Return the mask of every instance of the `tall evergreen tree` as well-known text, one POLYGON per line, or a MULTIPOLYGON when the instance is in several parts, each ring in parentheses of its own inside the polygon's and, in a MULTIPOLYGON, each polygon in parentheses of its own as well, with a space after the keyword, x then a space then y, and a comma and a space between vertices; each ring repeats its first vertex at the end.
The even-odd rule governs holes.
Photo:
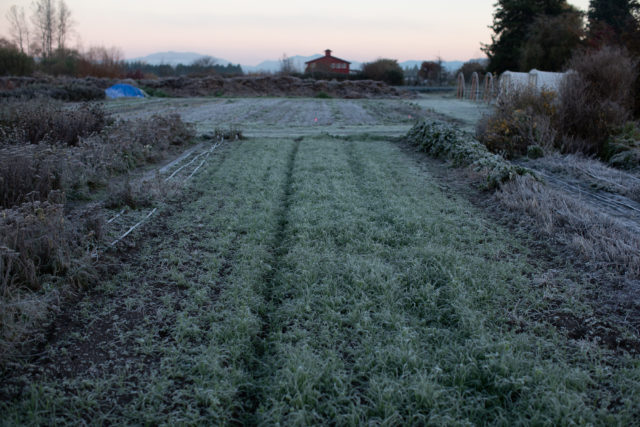
MULTIPOLYGON (((638 19, 640 12, 640 3, 636 0, 591 0, 588 12, 588 41, 591 46, 598 47, 609 45, 621 45, 633 56, 640 57, 640 27, 638 19)), ((633 89, 634 95, 634 115, 640 118, 640 75, 637 75, 633 89)))
POLYGON ((609 43, 620 44, 628 44, 630 38, 636 38, 638 31, 638 24, 635 14, 640 11, 640 5, 637 0, 591 0, 588 12, 589 28, 589 37, 592 44, 605 44, 609 43))
POLYGON ((556 16, 539 15, 529 28, 529 36, 523 46, 520 61, 520 68, 526 71, 534 68, 545 71, 562 71, 565 64, 571 57, 576 49, 582 44, 584 33, 583 13, 573 8, 556 16))
POLYGON ((523 47, 529 35, 529 27, 539 15, 556 16, 568 10, 569 6, 565 0, 498 0, 495 5, 494 21, 490 28, 494 31, 491 44, 484 45, 482 49, 489 58, 488 71, 497 72, 508 70, 518 70, 523 47))

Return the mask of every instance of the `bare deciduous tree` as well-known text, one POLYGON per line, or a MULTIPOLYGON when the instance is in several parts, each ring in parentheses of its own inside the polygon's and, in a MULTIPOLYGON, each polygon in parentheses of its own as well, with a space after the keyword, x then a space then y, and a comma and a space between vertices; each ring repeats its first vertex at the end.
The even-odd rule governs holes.
POLYGON ((73 22, 71 18, 71 12, 64 0, 59 0, 57 10, 56 28, 57 44, 57 49, 64 49, 66 40, 69 34, 70 29, 73 25, 73 22))
POLYGON ((10 25, 10 33, 13 40, 23 53, 29 49, 30 42, 29 41, 29 29, 25 17, 24 7, 17 8, 19 7, 12 5, 6 15, 6 17, 10 25))
POLYGON ((197 67, 204 68, 208 68, 212 67, 217 64, 216 63, 216 59, 210 56, 204 56, 202 57, 197 59, 193 61, 191 65, 197 67))
POLYGON ((34 27, 33 30, 39 42, 42 56, 49 56, 53 53, 54 49, 64 49, 67 38, 73 25, 71 17, 71 12, 64 0, 59 0, 56 5, 55 0, 37 0, 32 3, 33 13, 31 19, 34 27))
POLYGON ((34 31, 35 35, 39 40, 41 47, 41 52, 43 56, 51 56, 53 49, 53 42, 55 37, 56 23, 56 18, 55 3, 51 0, 38 0, 32 4, 33 12, 31 19, 34 26, 34 31))
POLYGON ((280 74, 287 75, 289 75, 295 72, 295 67, 292 59, 288 57, 286 53, 285 53, 280 60, 280 74))

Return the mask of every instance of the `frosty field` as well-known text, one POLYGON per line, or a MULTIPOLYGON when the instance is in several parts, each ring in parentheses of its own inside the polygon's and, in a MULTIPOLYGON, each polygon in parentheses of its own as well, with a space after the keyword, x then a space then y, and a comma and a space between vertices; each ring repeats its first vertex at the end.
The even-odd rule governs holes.
POLYGON ((541 243, 514 228, 477 199, 490 197, 462 185, 457 170, 416 152, 401 139, 414 122, 434 112, 423 101, 261 98, 259 99, 164 99, 107 103, 105 108, 120 117, 143 117, 160 112, 176 112, 202 134, 233 125, 247 138, 222 142, 183 188, 157 206, 158 212, 117 247, 114 274, 94 284, 74 306, 66 308, 54 324, 41 353, 14 363, 2 376, 0 407, 1 424, 178 424, 496 425, 635 424, 640 410, 640 363, 635 348, 638 331, 620 325, 615 336, 634 345, 615 348, 591 338, 572 336, 556 317, 587 319, 596 311, 579 267, 540 248, 541 243))

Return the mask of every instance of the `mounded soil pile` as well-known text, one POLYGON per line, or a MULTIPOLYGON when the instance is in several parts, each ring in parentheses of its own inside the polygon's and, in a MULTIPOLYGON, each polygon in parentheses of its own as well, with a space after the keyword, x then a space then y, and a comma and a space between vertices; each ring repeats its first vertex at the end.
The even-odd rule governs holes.
MULTIPOLYGON (((232 77, 208 76, 206 77, 173 77, 154 79, 144 79, 136 82, 129 79, 125 81, 138 87, 161 90, 170 96, 181 97, 210 96, 289 96, 312 97, 324 94, 338 98, 404 98, 411 97, 409 92, 401 91, 382 82, 369 80, 346 81, 305 79, 289 76, 250 76, 232 77)), ((43 89, 59 86, 73 86, 77 85, 93 87, 97 89, 104 89, 123 80, 100 78, 56 78, 48 76, 37 76, 35 77, 0 77, 0 91, 9 92, 30 87, 46 94, 43 89)))
POLYGON ((34 74, 34 77, 10 76, 0 77, 0 91, 9 91, 31 86, 40 86, 44 85, 53 86, 61 86, 78 84, 97 87, 102 89, 106 89, 118 81, 113 79, 90 77, 81 78, 65 77, 57 77, 41 74, 34 74))
POLYGON ((222 95, 231 96, 291 96, 312 97, 322 93, 339 98, 371 98, 408 97, 406 93, 388 85, 382 82, 369 80, 347 81, 302 79, 290 76, 247 76, 226 78, 218 76, 211 76, 199 78, 177 77, 138 81, 141 86, 156 89, 160 89, 173 96, 218 96, 222 95))

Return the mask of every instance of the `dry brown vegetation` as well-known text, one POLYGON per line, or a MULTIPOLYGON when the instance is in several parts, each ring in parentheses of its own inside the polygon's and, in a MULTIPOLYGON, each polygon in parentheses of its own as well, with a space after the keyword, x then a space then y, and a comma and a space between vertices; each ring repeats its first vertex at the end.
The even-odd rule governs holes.
MULTIPOLYGON (((540 280, 562 296, 578 292, 591 309, 594 317, 590 320, 579 314, 557 313, 554 308, 543 316, 552 318, 553 324, 566 330, 569 336, 579 339, 593 339, 616 351, 637 353, 639 348, 635 337, 640 327, 640 319, 637 315, 637 291, 640 280, 640 241, 637 237, 640 230, 640 179, 635 172, 616 169, 592 156, 598 149, 604 159, 613 160, 602 152, 616 144, 616 155, 637 160, 614 166, 628 168, 638 168, 638 158, 631 155, 637 150, 640 133, 636 125, 627 125, 623 133, 610 137, 606 132, 617 132, 615 126, 601 122, 606 141, 593 139, 588 143, 579 143, 577 138, 568 138, 557 122, 560 108, 570 109, 572 102, 587 102, 579 98, 560 101, 555 94, 548 92, 537 93, 532 90, 523 90, 501 99, 496 106, 495 114, 480 124, 479 130, 487 147, 507 158, 512 159, 513 163, 498 157, 508 165, 526 167, 532 173, 521 175, 514 174, 511 180, 501 180, 495 193, 488 203, 501 219, 506 219, 516 233, 524 232, 536 254, 536 261, 549 266, 549 277, 540 280), (565 275, 574 277, 575 281, 562 279, 565 275), (561 154, 562 150, 579 153, 561 154), (532 159, 517 158, 525 155, 532 159)), ((603 102, 604 92, 600 96, 589 100, 596 110, 614 109, 622 105, 611 100, 603 102)), ((445 144, 450 149, 466 138, 460 136, 445 144)), ((436 135, 441 139, 446 133, 439 129, 436 135)), ((614 123, 624 123, 626 116, 614 123)), ((412 139, 413 130, 406 137, 412 139)), ((470 180, 477 184, 477 176, 470 180)))
POLYGON ((626 154, 637 151, 636 144, 627 141, 623 144, 615 142, 616 135, 623 131, 623 125, 632 118, 633 98, 633 87, 637 74, 636 63, 623 48, 605 47, 598 50, 578 52, 567 65, 573 71, 568 74, 558 93, 546 91, 539 92, 531 88, 514 91, 498 100, 494 113, 479 124, 477 132, 478 138, 492 151, 511 158, 527 154, 531 146, 541 147, 547 152, 558 150, 565 153, 581 153, 598 156, 607 161, 617 156, 613 163, 625 167, 637 167, 640 156, 626 154))
POLYGON ((565 152, 580 152, 605 156, 605 145, 610 135, 631 118, 633 103, 633 88, 637 76, 636 63, 624 49, 617 47, 605 47, 598 50, 577 53, 568 64, 568 68, 576 72, 570 74, 561 87, 559 95, 559 103, 556 121, 559 134, 562 138, 558 146, 565 152))
POLYGON ((99 204, 114 206, 125 204, 139 206, 144 198, 125 178, 125 184, 118 184, 128 172, 143 165, 161 160, 178 147, 189 142, 194 136, 193 130, 176 115, 154 116, 143 120, 110 122, 99 105, 69 106, 50 101, 34 100, 5 102, 0 109, 0 351, 5 358, 18 343, 26 344, 25 334, 45 318, 52 307, 51 299, 87 285, 95 274, 94 264, 95 250, 101 243, 103 216, 100 211, 99 204))
POLYGON ((613 218, 598 211, 566 192, 556 190, 528 176, 523 176, 502 186, 496 194, 496 198, 504 207, 519 214, 525 222, 533 221, 532 226, 545 238, 550 238, 569 248, 586 262, 601 270, 612 270, 623 276, 632 279, 640 279, 640 242, 635 231, 628 228, 613 218))
POLYGON ((517 223, 531 231, 539 240, 550 241, 551 247, 561 248, 577 260, 586 275, 594 275, 596 281, 605 285, 607 296, 620 294, 621 284, 640 279, 640 241, 637 237, 640 229, 639 211, 640 180, 635 174, 613 169, 602 162, 585 156, 595 156, 617 168, 636 169, 640 166, 640 135, 637 124, 632 122, 633 86, 637 75, 636 62, 624 49, 606 46, 600 49, 578 52, 567 66, 572 70, 556 93, 525 89, 502 97, 498 102, 494 113, 478 126, 478 135, 488 148, 508 158, 515 158, 525 155, 534 158, 547 154, 544 158, 526 162, 539 178, 519 177, 501 186, 495 197, 501 207, 512 213, 517 223))
POLYGON ((545 91, 538 93, 535 89, 529 88, 519 91, 515 91, 508 96, 501 96, 496 103, 494 113, 479 122, 476 132, 480 141, 484 143, 490 151, 500 154, 509 159, 527 154, 530 146, 538 146, 552 149, 558 131, 554 127, 553 122, 557 109, 555 93, 545 91))
POLYGON ((540 159, 536 163, 537 166, 553 173, 557 173, 567 175, 575 180, 582 182, 591 188, 605 191, 609 193, 618 194, 636 202, 640 202, 640 178, 634 174, 621 170, 613 168, 596 159, 574 154, 560 155, 562 154, 553 154, 540 159))
POLYGON ((54 144, 77 145, 82 138, 101 131, 107 123, 106 117, 101 107, 97 104, 85 104, 75 107, 68 107, 61 103, 45 99, 37 99, 29 101, 17 100, 6 101, 0 110, 0 124, 2 145, 14 145, 26 143, 35 144, 41 143, 54 144))

